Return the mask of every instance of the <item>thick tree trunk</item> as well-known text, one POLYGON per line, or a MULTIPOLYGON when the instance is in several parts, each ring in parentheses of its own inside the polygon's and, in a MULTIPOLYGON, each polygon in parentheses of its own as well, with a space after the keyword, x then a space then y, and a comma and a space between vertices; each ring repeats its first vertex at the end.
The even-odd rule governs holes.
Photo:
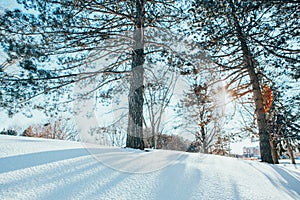
POLYGON ((270 141, 269 134, 267 126, 267 122, 266 117, 264 111, 263 100, 260 86, 258 77, 255 71, 255 65, 256 67, 255 61, 252 56, 246 41, 246 38, 238 22, 238 20, 234 15, 234 22, 237 33, 237 36, 241 44, 242 51, 243 53, 243 57, 250 79, 252 86, 255 105, 255 112, 257 119, 257 123, 259 131, 259 142, 260 146, 261 158, 262 162, 273 163, 273 158, 272 160, 270 141))
POLYGON ((144 66, 143 68, 144 60, 144 32, 143 28, 144 12, 144 0, 136 0, 136 15, 135 19, 134 42, 134 49, 132 53, 132 68, 130 85, 129 98, 129 107, 128 128, 126 146, 129 147, 139 149, 144 149, 143 134, 143 107, 144 97, 143 99, 144 88, 143 84, 144 80, 144 66))
POLYGON ((254 69, 254 64, 250 56, 247 56, 251 53, 247 54, 244 56, 246 60, 248 73, 249 74, 253 90, 253 94, 255 103, 255 108, 256 108, 255 112, 257 119, 257 123, 259 131, 259 142, 260 146, 261 158, 262 162, 273 163, 274 163, 272 157, 271 152, 271 148, 268 129, 267 127, 267 123, 264 111, 264 109, 261 90, 259 85, 259 81, 254 69))
POLYGON ((250 78, 253 90, 253 94, 254 98, 255 106, 256 109, 255 112, 257 119, 257 123, 259 131, 259 142, 262 162, 273 163, 274 163, 272 158, 270 140, 267 124, 266 115, 265 117, 263 102, 261 90, 259 85, 259 81, 254 69, 254 64, 249 52, 247 49, 248 53, 245 53, 244 58, 247 64, 247 68, 250 78))

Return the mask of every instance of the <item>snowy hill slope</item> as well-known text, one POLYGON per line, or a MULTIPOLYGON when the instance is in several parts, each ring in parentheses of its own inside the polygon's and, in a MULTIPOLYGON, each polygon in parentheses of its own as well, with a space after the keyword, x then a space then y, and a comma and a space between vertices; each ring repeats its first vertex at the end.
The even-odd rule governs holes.
POLYGON ((149 152, 144 152, 135 150, 103 147, 72 142, 8 136, 0 136, 0 199, 112 199, 215 199, 300 199, 300 166, 275 166, 262 163, 210 155, 196 154, 158 150, 149 152))

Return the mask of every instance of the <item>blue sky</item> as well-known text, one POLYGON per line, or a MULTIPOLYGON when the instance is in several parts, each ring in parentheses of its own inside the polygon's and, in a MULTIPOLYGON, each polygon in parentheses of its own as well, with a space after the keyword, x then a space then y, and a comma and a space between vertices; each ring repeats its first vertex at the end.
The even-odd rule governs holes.
POLYGON ((0 7, 1 11, 3 9, 9 8, 8 9, 16 8, 18 5, 15 0, 0 0, 0 7))

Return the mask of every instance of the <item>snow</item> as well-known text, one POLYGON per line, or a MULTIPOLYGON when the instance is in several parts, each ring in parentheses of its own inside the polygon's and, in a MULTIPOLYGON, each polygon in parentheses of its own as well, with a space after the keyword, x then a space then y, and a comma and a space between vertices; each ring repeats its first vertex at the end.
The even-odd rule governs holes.
POLYGON ((245 161, 240 159, 209 155, 189 153, 175 151, 153 150, 146 152, 138 150, 108 147, 72 142, 0 135, 0 199, 121 199, 225 199, 251 199, 255 200, 264 199, 300 199, 300 172, 299 165, 292 165, 285 162, 279 165, 273 165, 252 161, 245 161))

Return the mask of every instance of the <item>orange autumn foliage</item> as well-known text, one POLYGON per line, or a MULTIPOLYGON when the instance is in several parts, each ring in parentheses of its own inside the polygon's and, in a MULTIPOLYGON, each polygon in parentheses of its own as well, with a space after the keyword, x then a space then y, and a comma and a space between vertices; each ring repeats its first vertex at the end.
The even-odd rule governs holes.
POLYGON ((270 110, 272 103, 273 99, 272 94, 272 92, 270 88, 266 83, 262 89, 263 104, 264 106, 264 113, 266 113, 270 110))

